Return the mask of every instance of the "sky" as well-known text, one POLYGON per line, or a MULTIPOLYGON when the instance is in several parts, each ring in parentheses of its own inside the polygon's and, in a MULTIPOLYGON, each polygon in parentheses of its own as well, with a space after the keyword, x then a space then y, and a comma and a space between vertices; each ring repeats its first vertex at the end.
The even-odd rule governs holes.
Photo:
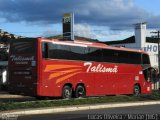
POLYGON ((75 35, 97 39, 102 41, 115 40, 121 40, 133 35, 134 35, 134 24, 143 22, 147 22, 147 35, 150 35, 150 31, 159 30, 160 26, 160 0, 0 0, 0 28, 4 31, 18 35, 29 37, 39 37, 52 36, 62 34, 62 17, 64 13, 73 12, 75 15, 75 32, 74 30, 75 35))

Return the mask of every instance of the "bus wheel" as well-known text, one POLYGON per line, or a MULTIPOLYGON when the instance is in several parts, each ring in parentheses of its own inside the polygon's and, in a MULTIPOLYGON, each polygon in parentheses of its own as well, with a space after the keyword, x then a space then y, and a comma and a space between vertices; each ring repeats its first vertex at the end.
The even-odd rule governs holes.
POLYGON ((85 97, 86 94, 84 86, 80 85, 78 85, 75 92, 75 96, 76 98, 85 97))
POLYGON ((134 96, 139 96, 141 92, 140 89, 139 85, 135 85, 134 88, 134 96))
POLYGON ((63 87, 62 94, 62 98, 65 99, 70 99, 72 96, 72 88, 69 86, 67 85, 63 87))

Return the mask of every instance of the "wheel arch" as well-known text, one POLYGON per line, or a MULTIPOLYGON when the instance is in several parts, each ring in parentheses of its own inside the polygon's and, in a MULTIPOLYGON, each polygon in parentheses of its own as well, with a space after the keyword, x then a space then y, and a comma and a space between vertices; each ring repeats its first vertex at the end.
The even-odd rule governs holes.
POLYGON ((78 83, 75 88, 74 95, 74 97, 78 98, 81 97, 85 97, 86 95, 86 87, 84 83, 78 83), (83 88, 83 89, 82 90, 82 88, 83 88))
POLYGON ((75 88, 76 91, 76 88, 80 85, 84 87, 84 88, 86 92, 86 87, 84 83, 78 83, 75 88))
POLYGON ((65 83, 62 87, 61 90, 61 94, 63 92, 63 88, 66 86, 68 86, 73 89, 71 90, 74 91, 74 89, 73 84, 68 82, 69 83, 65 83))
POLYGON ((73 97, 72 93, 73 95, 73 85, 70 83, 65 83, 62 88, 61 94, 62 96, 61 97, 65 99, 67 99, 63 97, 65 96, 64 93, 64 89, 65 87, 69 87, 71 90, 71 96, 67 98, 71 99, 69 98, 73 97))
POLYGON ((73 85, 70 83, 65 83, 62 88, 62 89, 66 86, 68 86, 72 88, 73 90, 73 85))

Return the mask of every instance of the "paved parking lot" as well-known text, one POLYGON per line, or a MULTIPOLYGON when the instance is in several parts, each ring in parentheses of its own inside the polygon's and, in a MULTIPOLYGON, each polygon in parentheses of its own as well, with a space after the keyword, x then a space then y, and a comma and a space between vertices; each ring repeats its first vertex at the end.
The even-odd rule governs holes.
POLYGON ((27 96, 18 95, 10 94, 8 92, 4 91, 0 91, 0 102, 21 102, 30 101, 34 101, 37 100, 33 97, 27 96))

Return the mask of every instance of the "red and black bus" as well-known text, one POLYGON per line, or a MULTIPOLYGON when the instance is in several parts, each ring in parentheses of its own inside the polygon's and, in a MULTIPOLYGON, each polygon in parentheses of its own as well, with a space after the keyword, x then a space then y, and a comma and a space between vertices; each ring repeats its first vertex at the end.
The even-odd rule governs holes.
POLYGON ((143 51, 131 49, 114 47, 99 43, 76 41, 71 41, 49 40, 42 38, 20 38, 22 39, 12 40, 10 45, 9 62, 9 90, 11 93, 28 95, 32 96, 43 97, 60 97, 65 98, 90 96, 112 95, 123 94, 133 94, 137 95, 142 94, 150 94, 151 92, 150 62, 148 54, 143 51))

